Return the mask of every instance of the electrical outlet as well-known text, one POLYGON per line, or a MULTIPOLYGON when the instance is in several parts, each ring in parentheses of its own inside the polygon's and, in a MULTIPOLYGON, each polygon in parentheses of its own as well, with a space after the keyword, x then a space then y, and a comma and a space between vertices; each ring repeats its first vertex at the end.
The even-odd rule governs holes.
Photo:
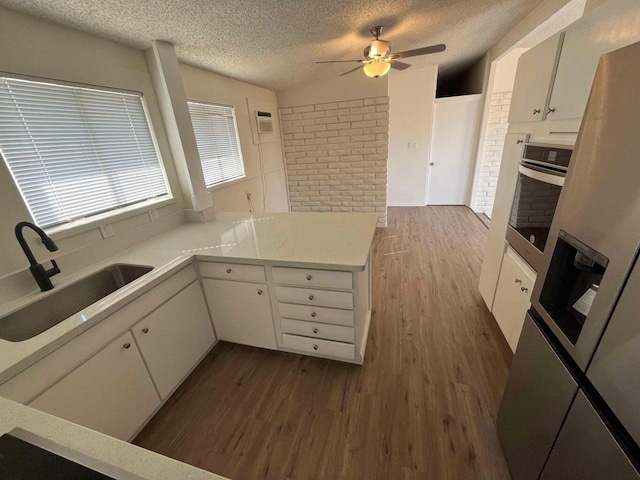
POLYGON ((159 219, 159 214, 157 209, 153 209, 148 212, 149 214, 150 221, 153 222, 159 219))
POLYGON ((99 227, 101 234, 104 239, 114 236, 114 232, 113 227, 111 224, 105 224, 107 225, 102 225, 99 227))
POLYGON ((408 142, 407 148, 412 150, 417 148, 417 142, 408 142))

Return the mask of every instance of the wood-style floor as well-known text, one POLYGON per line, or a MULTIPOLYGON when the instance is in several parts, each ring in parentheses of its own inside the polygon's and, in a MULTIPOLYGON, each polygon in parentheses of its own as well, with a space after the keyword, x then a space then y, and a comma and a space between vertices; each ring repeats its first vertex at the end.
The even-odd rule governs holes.
POLYGON ((297 355, 221 343, 211 352, 135 440, 138 445, 235 480, 254 479, 396 479, 409 480, 510 479, 510 475, 496 436, 495 419, 511 359, 509 348, 476 289, 487 229, 467 207, 425 207, 421 208, 389 208, 389 227, 376 233, 373 266, 374 310, 364 366, 358 366, 297 355))

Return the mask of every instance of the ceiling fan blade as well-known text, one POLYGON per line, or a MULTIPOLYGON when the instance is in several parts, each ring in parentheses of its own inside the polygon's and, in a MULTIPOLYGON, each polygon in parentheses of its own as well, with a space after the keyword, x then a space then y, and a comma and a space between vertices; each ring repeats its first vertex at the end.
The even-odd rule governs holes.
POLYGON ((335 60, 331 61, 320 61, 314 62, 318 64, 335 63, 351 63, 355 62, 362 63, 362 60, 335 60))
POLYGON ((391 68, 400 70, 404 70, 410 67, 411 67, 411 65, 403 62, 395 61, 391 61, 390 66, 391 64, 391 68))
POLYGON ((340 76, 344 76, 361 69, 362 67, 361 68, 360 66, 353 69, 341 74, 340 76))
POLYGON ((391 58, 404 58, 421 55, 438 53, 446 50, 446 45, 442 44, 434 45, 417 49, 394 53, 391 58))

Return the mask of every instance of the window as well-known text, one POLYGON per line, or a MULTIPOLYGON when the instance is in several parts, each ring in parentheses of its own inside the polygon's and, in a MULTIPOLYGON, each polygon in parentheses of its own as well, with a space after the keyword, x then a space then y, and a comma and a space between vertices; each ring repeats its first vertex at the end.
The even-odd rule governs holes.
POLYGON ((238 137, 235 116, 235 109, 229 106, 201 103, 189 101, 188 105, 196 139, 206 185, 209 187, 246 176, 238 137))
POLYGON ((128 206, 154 198, 168 195, 167 185, 148 123, 141 93, 126 93, 12 78, 0 77, 0 151, 35 221, 42 227, 49 227, 128 206))

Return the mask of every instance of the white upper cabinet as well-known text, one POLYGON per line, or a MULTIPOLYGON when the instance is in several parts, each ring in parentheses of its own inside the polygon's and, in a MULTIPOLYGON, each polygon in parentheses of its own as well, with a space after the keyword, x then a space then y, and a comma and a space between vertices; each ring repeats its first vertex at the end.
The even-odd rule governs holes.
POLYGON ((519 60, 516 75, 512 100, 510 108, 509 123, 542 121, 544 118, 551 92, 550 91, 555 74, 563 38, 562 32, 546 40, 522 55, 519 60))
POLYGON ((640 2, 636 0, 612 0, 570 26, 565 35, 549 106, 547 111, 549 120, 560 120, 579 119, 583 116, 600 57, 604 54, 634 43, 640 40, 640 2))

